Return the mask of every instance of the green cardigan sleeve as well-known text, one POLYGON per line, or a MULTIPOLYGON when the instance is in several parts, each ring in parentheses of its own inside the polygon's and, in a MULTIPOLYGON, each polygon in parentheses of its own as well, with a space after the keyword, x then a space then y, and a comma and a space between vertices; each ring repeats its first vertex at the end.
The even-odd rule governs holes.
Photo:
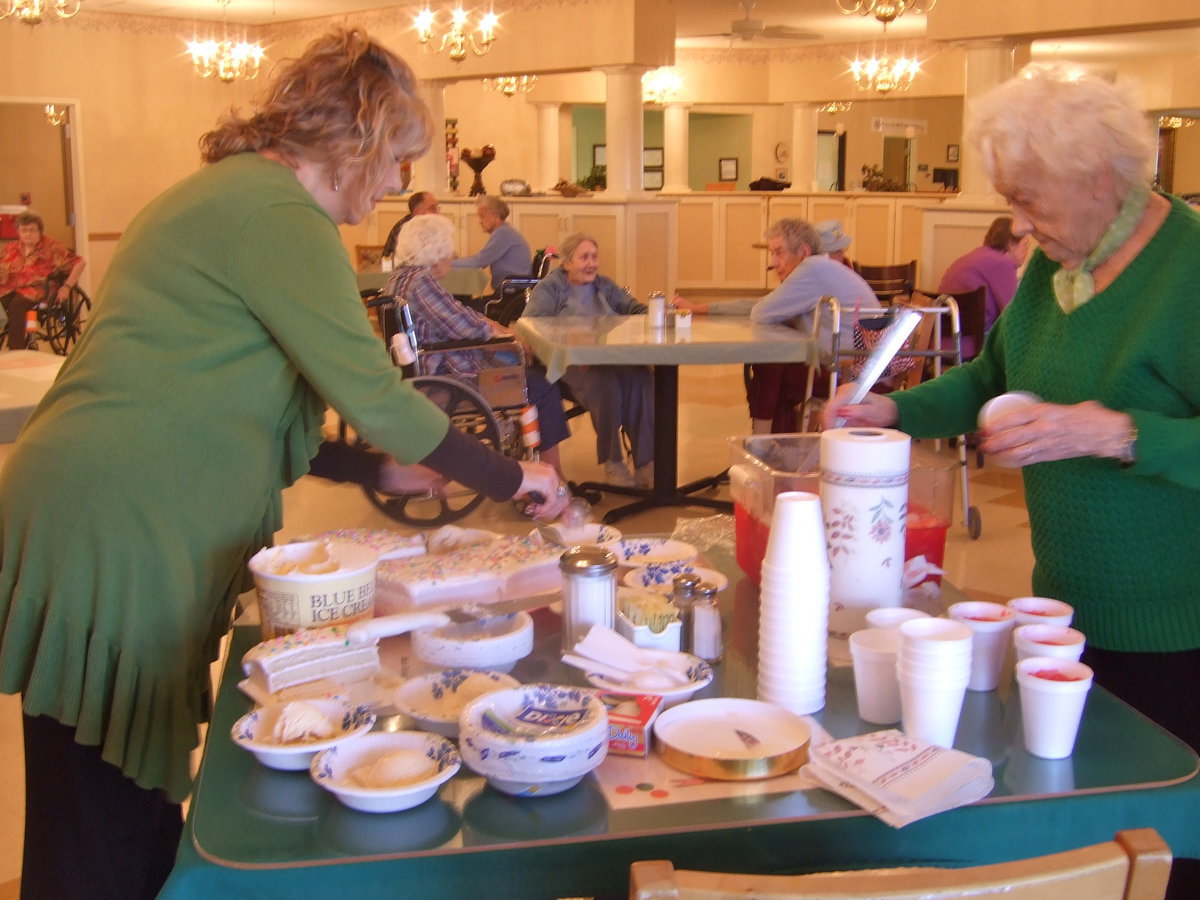
POLYGON ((450 425, 444 413, 404 381, 399 370, 392 363, 381 340, 372 332, 356 288, 353 273, 340 241, 330 241, 331 220, 319 210, 299 203, 271 205, 247 220, 234 253, 232 278, 240 285, 246 305, 317 393, 372 444, 408 464, 424 458, 439 444, 450 425), (270 259, 289 259, 285 269, 270 269, 261 262, 270 259))

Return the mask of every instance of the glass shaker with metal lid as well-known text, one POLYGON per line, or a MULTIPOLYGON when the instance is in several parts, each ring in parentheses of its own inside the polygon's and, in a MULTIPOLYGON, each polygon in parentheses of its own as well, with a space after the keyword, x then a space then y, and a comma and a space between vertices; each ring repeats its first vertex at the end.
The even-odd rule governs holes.
POLYGON ((616 570, 618 565, 616 557, 612 552, 600 546, 584 545, 570 548, 560 556, 560 566, 563 576, 563 612, 562 645, 564 650, 573 650, 576 643, 584 638, 593 625, 602 624, 611 629, 614 625, 616 602, 616 570))
POLYGON ((720 659, 723 653, 722 623, 716 597, 718 589, 714 584, 703 582, 696 588, 691 614, 691 631, 690 652, 704 660, 712 662, 720 659))
POLYGON ((681 624, 681 650, 690 651, 690 645, 692 630, 692 611, 695 598, 695 592, 702 580, 700 576, 692 572, 684 572, 674 576, 672 583, 673 588, 671 596, 671 601, 678 611, 681 624))

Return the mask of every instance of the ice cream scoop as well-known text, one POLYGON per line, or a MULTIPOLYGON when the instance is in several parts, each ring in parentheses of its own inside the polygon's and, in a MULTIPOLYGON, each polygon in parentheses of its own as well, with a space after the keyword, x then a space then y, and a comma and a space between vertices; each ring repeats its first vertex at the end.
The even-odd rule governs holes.
POLYGON ((359 767, 350 776, 359 786, 367 788, 395 788, 424 780, 436 773, 436 764, 426 756, 414 750, 396 750, 382 756, 373 762, 359 767))
POLYGON ((294 701, 285 705, 277 718, 273 733, 276 740, 281 743, 292 743, 331 738, 336 732, 336 725, 315 705, 306 701, 294 701))

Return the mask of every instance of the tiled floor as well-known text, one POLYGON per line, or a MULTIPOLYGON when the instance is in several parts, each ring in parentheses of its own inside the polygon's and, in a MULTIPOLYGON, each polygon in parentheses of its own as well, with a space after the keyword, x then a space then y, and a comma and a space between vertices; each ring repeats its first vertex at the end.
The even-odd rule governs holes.
MULTIPOLYGON (((983 528, 980 540, 969 540, 959 510, 949 536, 946 562, 947 578, 978 599, 1005 599, 1030 593, 1031 553, 1019 473, 992 467, 976 468, 970 465, 970 500, 981 512, 983 528)), ((740 366, 685 367, 681 371, 680 449, 680 478, 683 482, 722 470, 729 462, 726 435, 743 435, 749 431, 740 366)), ((0 696, 0 782, 10 785, 0 796, 0 900, 16 898, 20 874, 23 785, 19 706, 16 698, 0 696)), ((371 507, 356 488, 305 478, 285 494, 285 524, 281 538, 337 527, 391 527, 395 524, 371 507)), ((589 424, 582 418, 571 421, 574 437, 564 445, 564 468, 573 480, 600 478, 600 467, 594 463, 594 442, 589 424)), ((486 504, 465 522, 507 533, 525 533, 530 525, 507 504, 486 504)), ((670 532, 678 515, 709 515, 708 511, 698 508, 661 510, 626 519, 618 526, 626 533, 670 532)), ((601 503, 600 512, 623 501, 617 497, 601 503)), ((948 447, 940 451, 953 456, 948 447)))

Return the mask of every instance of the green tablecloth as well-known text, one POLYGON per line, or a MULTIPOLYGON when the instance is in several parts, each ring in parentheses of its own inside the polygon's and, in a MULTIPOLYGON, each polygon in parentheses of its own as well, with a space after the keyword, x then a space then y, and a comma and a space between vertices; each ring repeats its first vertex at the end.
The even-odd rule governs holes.
MULTIPOLYGON (((479 268, 456 268, 450 270, 440 281, 450 294, 465 296, 480 296, 486 292, 490 284, 488 270, 479 268)), ((373 291, 382 289, 386 286, 390 273, 376 272, 359 272, 356 276, 359 291, 373 291)))

